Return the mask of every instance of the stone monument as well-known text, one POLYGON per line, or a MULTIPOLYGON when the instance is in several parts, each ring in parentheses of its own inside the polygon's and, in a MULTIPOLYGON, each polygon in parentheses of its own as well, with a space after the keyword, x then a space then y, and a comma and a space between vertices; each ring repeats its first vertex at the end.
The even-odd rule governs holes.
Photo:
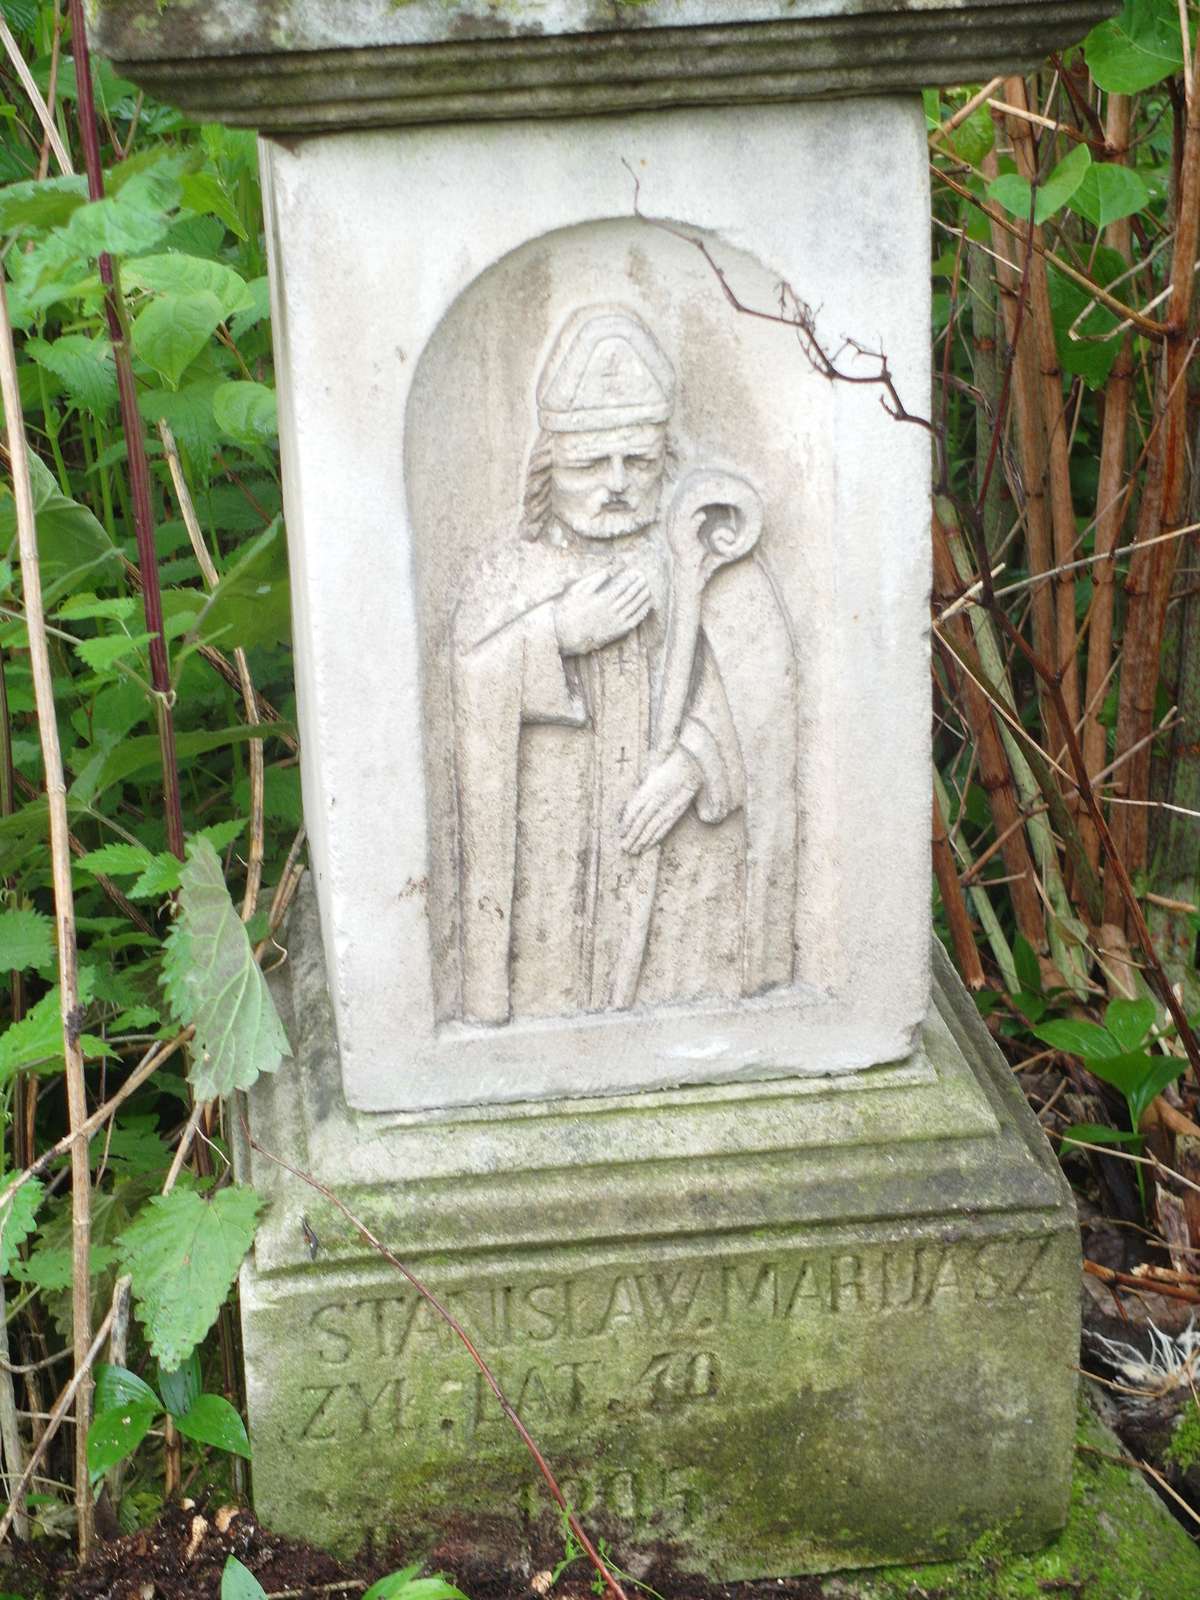
MULTIPOLYGON (((651 1547, 715 1578, 792 1573, 960 1552, 991 1529, 1021 1547, 1051 1536, 1066 1516, 1074 1415, 1078 1248, 1069 1189, 945 959, 929 959, 928 433, 897 415, 929 408, 927 134, 916 89, 1012 71, 1077 38, 1106 8, 1100 0, 657 1, 463 0, 102 0, 97 41, 126 75, 199 116, 258 128, 267 205, 307 822, 315 892, 292 919, 283 1003, 297 1063, 249 1097, 260 1142, 321 1178, 448 1302, 477 1340, 583 1516, 628 1560, 651 1547), (859 379, 888 363, 896 388, 831 380, 816 350, 859 379)), ((274 1528, 349 1548, 370 1531, 471 1525, 482 1545, 517 1548, 547 1511, 529 1460, 461 1350, 413 1290, 301 1184, 243 1151, 243 1170, 272 1202, 241 1285, 256 1506, 274 1528)))

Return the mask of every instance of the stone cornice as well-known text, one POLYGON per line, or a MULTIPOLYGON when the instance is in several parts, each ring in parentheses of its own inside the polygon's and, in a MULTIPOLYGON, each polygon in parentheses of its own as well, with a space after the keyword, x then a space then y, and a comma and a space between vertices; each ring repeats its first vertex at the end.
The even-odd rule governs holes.
POLYGON ((284 135, 373 126, 622 112, 680 106, 763 103, 842 95, 891 93, 974 81, 1032 66, 1049 51, 1073 43, 1115 9, 1113 0, 767 0, 651 0, 638 4, 558 0, 490 5, 425 0, 92 0, 92 25, 97 47, 146 90, 196 116, 284 135))

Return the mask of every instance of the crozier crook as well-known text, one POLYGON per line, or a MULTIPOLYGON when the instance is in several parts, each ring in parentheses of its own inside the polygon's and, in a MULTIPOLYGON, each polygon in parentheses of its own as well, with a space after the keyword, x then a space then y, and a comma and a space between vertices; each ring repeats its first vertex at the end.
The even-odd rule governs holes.
POLYGON ((703 591, 714 574, 722 567, 746 557, 757 544, 763 526, 763 506, 757 491, 741 477, 723 470, 699 469, 687 473, 674 494, 667 521, 667 540, 672 556, 673 576, 661 692, 655 716, 652 743, 654 754, 661 759, 671 751, 679 736, 693 674, 700 625, 703 591))

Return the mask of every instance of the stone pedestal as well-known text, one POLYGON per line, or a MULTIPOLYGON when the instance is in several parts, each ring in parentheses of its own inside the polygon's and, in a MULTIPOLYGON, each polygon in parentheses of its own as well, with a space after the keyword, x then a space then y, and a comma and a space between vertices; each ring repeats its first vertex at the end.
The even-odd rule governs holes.
MULTIPOLYGON (((311 893, 293 919, 279 992, 297 1066, 253 1091, 255 1137, 323 1178, 442 1297, 476 1340, 591 1529, 610 1535, 621 1560, 653 1548, 686 1569, 724 1580, 962 1554, 983 1532, 999 1530, 1010 1548, 1034 1548, 1066 1519, 1073 1443, 1079 1252, 1071 1194, 1013 1078, 939 951, 931 1010, 909 1056, 866 1073, 390 1118, 350 1111, 336 1088, 338 1058, 311 893)), ((557 1528, 534 1468, 466 1356, 415 1293, 311 1192, 257 1157, 248 1174, 272 1203, 241 1285, 257 1513, 276 1529, 352 1551, 370 1529, 429 1535, 462 1526, 503 1561, 557 1528)))
MULTIPOLYGON (((1070 1194, 971 1005, 929 950, 928 596, 929 350, 927 143, 917 88, 1012 70, 1077 37, 1107 8, 1090 0, 860 5, 856 0, 655 0, 635 6, 220 0, 202 7, 105 0, 99 38, 124 73, 196 113, 261 130, 312 894, 292 924, 283 979, 296 1068, 249 1097, 259 1140, 328 1184, 455 1307, 568 1486, 573 1505, 628 1558, 653 1546, 684 1567, 727 1579, 952 1554, 997 1527, 1013 1546, 1044 1540, 1065 1517, 1073 1414, 1077 1254, 1070 1194)), ((257 1509, 279 1529, 349 1548, 369 1529, 436 1530, 452 1518, 508 1549, 545 1513, 527 1460, 463 1354, 403 1282, 294 1180, 243 1152, 242 1169, 273 1201, 244 1276, 242 1301, 257 1509)))

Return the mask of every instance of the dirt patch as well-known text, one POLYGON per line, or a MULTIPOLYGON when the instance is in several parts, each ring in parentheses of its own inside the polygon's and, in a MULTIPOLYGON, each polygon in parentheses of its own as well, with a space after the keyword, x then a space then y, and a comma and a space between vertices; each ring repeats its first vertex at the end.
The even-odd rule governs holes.
MULTIPOLYGON (((271 1600, 354 1600, 372 1581, 410 1562, 421 1545, 398 1540, 381 1552, 366 1551, 356 1562, 342 1563, 323 1551, 270 1533, 247 1511, 225 1507, 189 1506, 171 1508, 150 1528, 103 1544, 87 1567, 79 1570, 52 1547, 16 1546, 13 1566, 0 1565, 0 1590, 15 1581, 16 1591, 30 1600, 219 1600, 221 1575, 231 1553, 255 1575, 271 1600)), ((549 1592, 554 1600, 595 1600, 590 1574, 580 1561, 550 1589, 550 1572, 560 1552, 545 1552, 545 1567, 521 1554, 507 1571, 480 1560, 470 1529, 450 1529, 425 1556, 425 1570, 446 1572, 472 1600, 538 1600, 549 1592)), ((652 1565, 643 1579, 663 1600, 822 1600, 819 1580, 804 1578, 721 1585, 652 1565)), ((631 1600, 647 1592, 630 1583, 625 1588, 631 1600)))

